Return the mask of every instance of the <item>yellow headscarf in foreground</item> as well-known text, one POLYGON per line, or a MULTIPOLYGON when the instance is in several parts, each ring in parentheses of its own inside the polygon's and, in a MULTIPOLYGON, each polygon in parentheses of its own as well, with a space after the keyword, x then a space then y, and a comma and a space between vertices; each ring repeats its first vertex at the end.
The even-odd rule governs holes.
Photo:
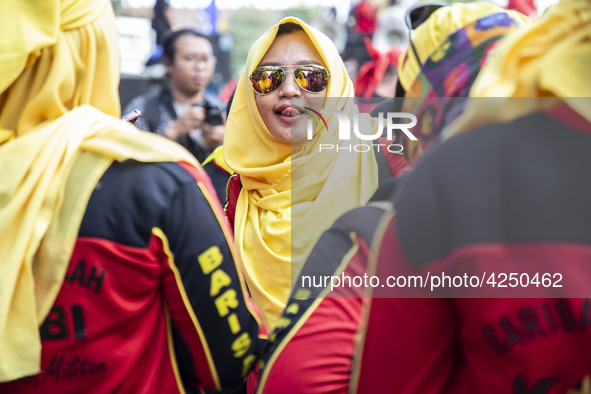
POLYGON ((166 161, 184 160, 196 164, 191 156, 170 142, 149 133, 140 132, 126 122, 119 120, 118 77, 118 47, 113 13, 108 0, 25 0, 0 2, 1 59, 0 67, 0 257, 0 383, 40 372, 40 349, 39 326, 47 315, 61 287, 88 200, 97 182, 113 160, 166 161))
MULTIPOLYGON (((271 45, 281 24, 291 21, 301 26, 317 50, 331 75, 327 93, 328 100, 325 108, 339 110, 350 115, 359 113, 354 101, 353 85, 335 46, 325 35, 296 18, 288 17, 280 21, 255 42, 249 53, 245 69, 240 78, 228 118, 224 143, 224 157, 228 165, 241 176, 243 186, 237 202, 235 222, 235 240, 238 258, 253 298, 261 310, 267 329, 272 330, 289 297, 292 275, 297 276, 307 256, 322 233, 345 211, 367 202, 378 186, 378 169, 373 152, 319 152, 319 144, 355 145, 359 140, 337 141, 338 117, 324 114, 329 129, 318 126, 313 139, 292 155, 292 147, 275 141, 259 115, 249 77, 271 45)), ((361 117, 360 129, 366 130, 374 128, 369 117, 361 117)))
POLYGON ((446 137, 487 124, 508 122, 519 117, 536 111, 548 109, 564 103, 591 122, 591 106, 588 99, 582 100, 581 97, 591 98, 591 80, 589 76, 591 61, 591 0, 564 0, 550 8, 530 26, 512 34, 500 42, 477 78, 470 92, 470 97, 492 97, 485 100, 470 100, 465 110, 446 132, 446 137), (529 97, 529 99, 517 100, 512 97, 529 97))

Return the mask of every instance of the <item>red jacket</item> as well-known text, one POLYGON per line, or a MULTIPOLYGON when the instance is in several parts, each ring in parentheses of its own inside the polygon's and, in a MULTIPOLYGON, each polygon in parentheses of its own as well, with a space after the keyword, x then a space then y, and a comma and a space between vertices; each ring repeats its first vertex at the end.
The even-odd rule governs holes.
POLYGON ((259 392, 272 393, 284 386, 283 392, 434 393, 562 393, 578 387, 585 376, 591 375, 591 264, 591 189, 587 170, 591 167, 591 126, 562 122, 544 112, 523 117, 501 127, 494 125, 454 137, 431 151, 391 194, 387 202, 356 209, 344 215, 321 239, 304 268, 278 329, 272 335, 273 345, 261 374, 259 392), (329 275, 377 278, 371 286, 325 288, 318 281, 329 275), (445 275, 463 278, 464 274, 478 279, 466 286, 431 288, 431 278, 445 275), (410 285, 411 277, 427 286, 410 285))
POLYGON ((203 171, 181 163, 159 163, 149 164, 128 161, 113 164, 100 180, 89 201, 63 285, 47 319, 40 328, 42 343, 42 374, 0 385, 1 393, 171 393, 200 388, 216 389, 240 384, 254 363, 259 343, 257 339, 258 324, 247 307, 229 244, 231 240, 221 208, 203 171))

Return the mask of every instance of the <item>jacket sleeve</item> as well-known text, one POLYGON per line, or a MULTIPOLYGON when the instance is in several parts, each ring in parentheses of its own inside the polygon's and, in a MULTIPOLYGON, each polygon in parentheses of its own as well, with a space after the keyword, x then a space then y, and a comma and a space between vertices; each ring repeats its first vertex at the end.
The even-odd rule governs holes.
POLYGON ((164 243, 169 243, 162 285, 165 299, 165 308, 169 314, 179 372, 184 382, 188 382, 193 386, 217 390, 241 383, 255 363, 260 343, 257 336, 260 325, 245 300, 245 288, 234 261, 231 248, 232 240, 220 204, 213 195, 211 184, 202 169, 184 165, 184 167, 196 180, 182 185, 172 199, 163 219, 164 243))

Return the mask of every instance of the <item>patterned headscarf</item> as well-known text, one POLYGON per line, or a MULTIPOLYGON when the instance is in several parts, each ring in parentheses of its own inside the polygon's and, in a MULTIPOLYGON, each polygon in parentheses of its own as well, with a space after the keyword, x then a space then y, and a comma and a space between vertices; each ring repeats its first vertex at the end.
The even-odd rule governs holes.
POLYGON ((413 133, 419 139, 419 143, 411 142, 407 139, 403 139, 407 158, 412 166, 423 150, 427 149, 445 127, 449 125, 463 110, 470 89, 489 54, 501 38, 527 23, 526 17, 514 11, 508 11, 488 3, 470 3, 444 6, 437 11, 413 33, 412 38, 419 55, 424 59, 417 75, 413 78, 410 57, 416 60, 412 50, 408 49, 400 69, 404 77, 400 80, 406 90, 406 97, 403 104, 403 111, 415 114, 417 118, 417 126, 412 128, 413 133), (419 46, 428 39, 434 49, 428 53, 419 46), (439 42, 432 41, 438 37, 439 42))

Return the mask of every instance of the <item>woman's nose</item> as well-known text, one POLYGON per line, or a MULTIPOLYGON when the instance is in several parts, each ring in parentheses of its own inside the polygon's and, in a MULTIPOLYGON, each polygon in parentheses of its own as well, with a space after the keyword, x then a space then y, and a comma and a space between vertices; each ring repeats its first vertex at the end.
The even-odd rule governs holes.
POLYGON ((294 97, 301 96, 302 93, 300 88, 295 79, 293 71, 287 71, 285 77, 286 79, 280 87, 279 90, 279 95, 283 97, 294 97))

